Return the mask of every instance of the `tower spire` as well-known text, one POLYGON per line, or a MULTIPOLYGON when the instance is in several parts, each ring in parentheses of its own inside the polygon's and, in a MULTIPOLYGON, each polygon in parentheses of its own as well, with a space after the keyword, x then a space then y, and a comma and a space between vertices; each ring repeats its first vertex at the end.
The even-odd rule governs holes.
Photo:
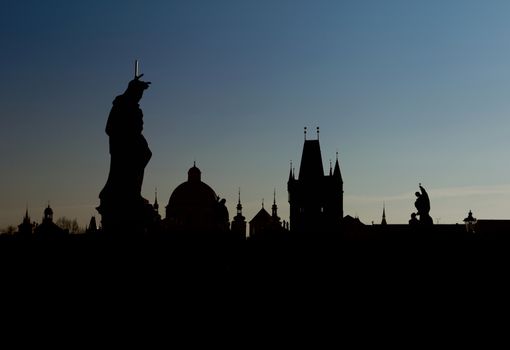
POLYGON ((307 132, 307 128, 305 125, 304 130, 304 140, 306 141, 307 132))
POLYGON ((334 178, 335 177, 341 182, 343 181, 342 178, 340 170, 339 162, 338 157, 338 150, 336 153, 336 160, 334 169, 333 174, 334 178))
POLYGON ((320 132, 318 125, 316 128, 317 134, 317 140, 319 140, 319 136, 320 132))
POLYGON ((155 199, 154 204, 153 206, 156 211, 156 213, 160 214, 159 213, 159 206, 157 198, 157 186, 155 189, 155 199))
POLYGON ((237 214, 238 216, 242 216, 242 207, 240 197, 240 188, 239 186, 238 193, 238 203, 236 208, 237 210, 237 214))
POLYGON ((382 218, 381 225, 387 225, 385 210, 385 203, 383 200, 383 209, 382 218))
POLYGON ((276 196, 276 189, 274 189, 274 199, 272 207, 272 215, 275 219, 277 217, 277 213, 276 196))

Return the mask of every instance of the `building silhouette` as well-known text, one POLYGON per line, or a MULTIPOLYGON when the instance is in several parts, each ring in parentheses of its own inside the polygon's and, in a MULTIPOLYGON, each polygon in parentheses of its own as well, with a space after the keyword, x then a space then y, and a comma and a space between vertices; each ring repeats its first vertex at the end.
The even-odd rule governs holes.
POLYGON ((241 239, 246 239, 246 220, 244 216, 242 214, 242 207, 240 195, 240 190, 239 188, 238 199, 238 203, 236 207, 237 213, 233 220, 231 224, 231 230, 232 234, 240 238, 241 239))
POLYGON ((299 233, 324 232, 339 232, 341 228, 341 224, 343 217, 343 183, 337 154, 334 170, 330 167, 329 175, 324 175, 321 151, 318 136, 316 140, 306 140, 306 127, 305 129, 305 138, 302 155, 298 178, 295 177, 295 173, 291 166, 288 182, 288 189, 290 209, 290 231, 299 233))
POLYGON ((56 239, 63 238, 68 235, 68 231, 61 228, 53 222, 53 211, 49 204, 46 209, 45 207, 42 223, 35 228, 34 233, 35 238, 42 239, 56 239))
POLYGON ((280 237, 284 233, 286 232, 286 227, 282 223, 277 211, 276 199, 274 195, 274 199, 272 207, 272 213, 270 214, 265 210, 264 206, 264 202, 262 200, 262 206, 258 213, 254 217, 249 224, 250 229, 249 236, 252 239, 272 239, 280 237))
POLYGON ((21 223, 22 224, 18 225, 18 234, 20 237, 29 238, 32 236, 35 225, 36 224, 32 223, 28 212, 28 207, 21 223))
POLYGON ((201 172, 194 162, 194 166, 188 170, 188 180, 177 187, 171 195, 166 210, 166 216, 163 225, 167 231, 174 232, 183 232, 200 234, 210 232, 224 232, 229 231, 229 218, 228 211, 225 205, 225 200, 218 197, 213 189, 208 185, 201 181, 201 172))

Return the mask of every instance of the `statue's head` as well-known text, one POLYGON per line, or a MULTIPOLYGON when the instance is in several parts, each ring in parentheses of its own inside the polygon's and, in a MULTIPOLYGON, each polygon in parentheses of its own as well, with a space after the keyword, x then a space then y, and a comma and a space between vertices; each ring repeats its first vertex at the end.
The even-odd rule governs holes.
POLYGON ((419 192, 415 192, 416 197, 420 197, 421 195, 421 193, 419 192))
POLYGON ((136 101, 138 103, 141 99, 143 95, 144 90, 148 88, 151 83, 149 82, 141 81, 140 78, 144 75, 142 74, 129 82, 128 87, 124 94, 136 101))
POLYGON ((416 217, 416 213, 412 213, 411 216, 412 219, 415 219, 416 217))

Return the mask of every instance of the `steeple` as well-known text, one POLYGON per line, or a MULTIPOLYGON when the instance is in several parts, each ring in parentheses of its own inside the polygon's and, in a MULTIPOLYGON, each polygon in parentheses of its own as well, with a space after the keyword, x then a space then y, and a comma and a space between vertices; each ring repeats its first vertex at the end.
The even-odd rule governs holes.
POLYGON ((242 207, 240 199, 240 189, 239 187, 238 198, 238 203, 236 209, 237 207, 237 214, 238 216, 242 216, 242 207))
POLYGON ((272 207, 272 217, 277 217, 277 213, 276 196, 276 188, 274 191, 274 199, 272 207))
POLYGON ((22 224, 30 224, 30 219, 28 211, 28 206, 27 204, 26 211, 26 212, 22 222, 24 223, 22 224))
POLYGON ((334 170, 333 175, 336 178, 341 182, 343 182, 340 170, 338 158, 338 152, 336 152, 336 161, 334 170))
POLYGON ((292 166, 292 159, 290 162, 290 168, 289 177, 289 181, 293 180, 293 173, 292 169, 293 171, 292 166))
POLYGON ((155 190, 155 199, 153 207, 157 214, 159 214, 159 206, 157 198, 157 187, 155 190))
POLYGON ((331 158, 329 163, 330 163, 329 177, 330 176, 332 176, 333 175, 332 164, 331 158))
POLYGON ((382 218, 381 225, 387 225, 385 210, 385 204, 383 201, 383 209, 382 218))

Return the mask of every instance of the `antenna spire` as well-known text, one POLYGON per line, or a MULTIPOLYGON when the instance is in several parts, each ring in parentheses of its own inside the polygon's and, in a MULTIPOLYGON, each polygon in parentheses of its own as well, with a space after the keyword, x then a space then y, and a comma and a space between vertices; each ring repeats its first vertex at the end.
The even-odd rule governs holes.
POLYGON ((139 72, 139 62, 136 58, 135 63, 135 79, 138 79, 140 75, 139 72))

